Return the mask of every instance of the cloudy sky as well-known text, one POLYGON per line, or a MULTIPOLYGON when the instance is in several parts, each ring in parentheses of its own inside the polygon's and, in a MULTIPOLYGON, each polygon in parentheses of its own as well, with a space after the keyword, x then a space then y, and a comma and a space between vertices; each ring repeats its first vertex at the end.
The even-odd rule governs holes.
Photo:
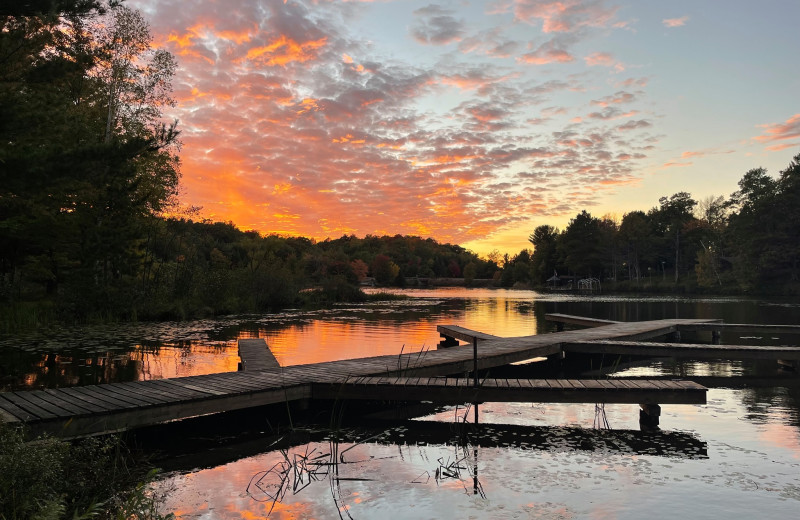
POLYGON ((176 55, 180 67, 174 82, 182 139, 183 204, 202 206, 201 216, 236 223, 240 228, 323 239, 348 234, 414 234, 463 245, 483 255, 495 248, 512 254, 530 245, 526 238, 538 224, 563 226, 583 208, 598 216, 654 207, 659 197, 687 190, 698 200, 711 195, 729 195, 747 169, 762 166, 777 174, 800 150, 800 77, 798 70, 800 3, 796 0, 613 1, 597 0, 383 1, 283 0, 128 0, 127 5, 144 11, 157 43, 176 55))

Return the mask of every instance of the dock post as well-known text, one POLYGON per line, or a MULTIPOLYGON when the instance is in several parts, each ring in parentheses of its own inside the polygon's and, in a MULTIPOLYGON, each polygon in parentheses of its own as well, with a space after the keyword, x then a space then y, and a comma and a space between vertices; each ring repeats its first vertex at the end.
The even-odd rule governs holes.
POLYGON ((644 430, 659 430, 659 420, 661 412, 661 407, 657 404, 640 404, 640 426, 644 432, 644 430))
POLYGON ((712 336, 711 334, 712 344, 716 345, 720 344, 721 338, 721 331, 719 330, 712 330, 712 336))
POLYGON ((473 384, 474 388, 478 388, 478 338, 473 336, 473 384))

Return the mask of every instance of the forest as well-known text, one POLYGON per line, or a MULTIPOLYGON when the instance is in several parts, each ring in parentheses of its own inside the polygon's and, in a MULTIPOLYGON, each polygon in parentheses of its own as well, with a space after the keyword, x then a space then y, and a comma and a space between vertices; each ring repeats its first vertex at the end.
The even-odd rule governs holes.
POLYGON ((171 84, 177 65, 171 53, 153 46, 149 27, 140 13, 117 1, 75 0, 4 2, 0 16, 0 301, 3 330, 49 320, 179 319, 365 299, 357 285, 369 278, 378 286, 401 286, 424 279, 455 278, 465 285, 481 282, 504 287, 562 287, 582 278, 596 278, 609 290, 637 290, 796 293, 798 285, 800 154, 774 178, 761 168, 745 172, 735 193, 696 201, 685 191, 663 198, 650 210, 597 218, 583 210, 562 230, 546 224, 535 228, 529 238, 533 248, 509 257, 496 251, 483 258, 461 247, 415 236, 347 236, 321 241, 238 230, 234 224, 198 219, 197 208, 179 209, 180 137, 178 121, 165 121, 164 110, 175 104, 171 84))
POLYGON ((609 216, 598 218, 584 211, 575 216, 563 231, 548 225, 537 226, 529 238, 534 252, 525 250, 503 263, 503 285, 525 282, 540 286, 578 279, 597 278, 609 288, 620 290, 656 290, 686 292, 797 294, 800 281, 800 153, 774 179, 763 167, 747 171, 738 183, 738 189, 728 197, 713 195, 697 202, 686 191, 658 199, 658 205, 646 211, 627 212, 619 219, 609 216))

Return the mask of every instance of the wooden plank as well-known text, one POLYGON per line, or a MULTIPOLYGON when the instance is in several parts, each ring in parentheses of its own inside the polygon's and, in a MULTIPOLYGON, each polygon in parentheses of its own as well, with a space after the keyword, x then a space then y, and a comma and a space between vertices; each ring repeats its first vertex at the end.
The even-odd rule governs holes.
POLYGON ((96 395, 101 395, 117 402, 130 405, 137 407, 144 407, 150 404, 138 395, 124 395, 113 390, 111 385, 90 385, 92 386, 76 387, 76 390, 80 390, 94 393, 96 395))
POLYGON ((76 404, 71 401, 60 396, 55 396, 42 390, 38 390, 34 391, 26 392, 26 394, 37 397, 42 400, 47 402, 67 412, 68 415, 90 413, 90 410, 76 404))
POLYGON ((620 355, 630 355, 654 357, 679 357, 697 359, 725 359, 729 360, 754 359, 776 360, 781 359, 800 359, 800 348, 783 346, 758 346, 670 343, 614 340, 592 340, 563 343, 562 347, 565 352, 586 353, 600 353, 620 355))
POLYGON ((42 389, 43 392, 52 396, 53 398, 68 402, 75 407, 82 409, 86 412, 90 413, 105 412, 107 409, 84 400, 80 399, 69 393, 64 391, 64 389, 42 389))
POLYGON ((150 395, 144 391, 136 392, 117 383, 104 385, 104 389, 129 400, 134 399, 140 403, 152 405, 159 405, 166 402, 164 399, 155 397, 150 395))
POLYGON ((102 402, 107 404, 111 410, 116 410, 122 408, 138 408, 136 404, 129 403, 123 400, 108 395, 104 392, 98 390, 97 387, 73 387, 69 389, 79 395, 83 395, 93 399, 97 402, 102 402))
POLYGON ((653 382, 646 380, 638 380, 640 381, 636 381, 636 382, 642 390, 653 390, 658 388, 653 383, 653 382))
POLYGON ((784 334, 800 334, 800 325, 786 324, 757 324, 713 323, 694 323, 692 324, 682 324, 678 325, 678 329, 682 331, 720 331, 761 333, 784 334))
MULTIPOLYGON (((14 415, 9 411, 3 408, 3 405, 8 402, 0 398, 0 423, 16 423, 21 422, 21 419, 14 415)), ((8 403, 9 406, 14 406, 10 404, 12 403, 8 403)))
POLYGON ((632 389, 618 381, 598 380, 584 386, 571 385, 567 388, 560 388, 549 385, 553 381, 531 380, 530 388, 504 386, 501 380, 486 380, 484 387, 474 389, 466 385, 460 387, 452 386, 425 387, 405 385, 403 380, 397 380, 394 384, 384 379, 382 384, 372 386, 369 392, 365 392, 362 386, 348 383, 336 386, 335 397, 331 392, 332 384, 315 384, 312 391, 314 396, 342 399, 378 399, 412 401, 416 400, 449 403, 485 401, 559 402, 650 403, 700 404, 705 403, 706 391, 702 386, 692 386, 690 381, 682 391, 667 390, 654 387, 648 390, 642 389, 632 389))
POLYGON ((6 392, 2 394, 6 399, 35 417, 43 419, 59 417, 57 415, 21 397, 14 392, 6 392))
POLYGON ((634 390, 638 390, 640 388, 639 387, 626 380, 622 379, 614 379, 613 381, 617 384, 618 384, 628 389, 634 390))
POLYGON ((197 380, 193 380, 191 384, 208 392, 215 391, 220 395, 237 394, 255 389, 248 386, 240 385, 229 381, 210 379, 197 380))
POLYGON ((585 379, 580 381, 586 389, 591 390, 604 389, 603 385, 599 381, 595 379, 585 379))
POLYGON ((551 321, 591 327, 598 327, 608 325, 617 324, 621 322, 616 321, 601 319, 570 315, 558 313, 548 313, 544 316, 546 321, 551 321))
POLYGON ((118 408, 104 400, 96 398, 93 396, 77 391, 76 387, 71 387, 69 388, 62 388, 58 390, 76 399, 82 400, 105 412, 115 410, 118 408))
POLYGON ((0 407, 7 413, 15 417, 21 421, 29 421, 37 419, 37 416, 26 410, 18 406, 13 402, 4 397, 10 392, 2 392, 0 395, 0 407))
POLYGON ((27 391, 23 392, 20 392, 17 396, 47 411, 57 417, 68 417, 73 414, 68 410, 61 406, 55 405, 48 400, 44 399, 39 395, 39 391, 27 391))
POLYGON ((480 340, 488 340, 497 339, 500 337, 454 325, 438 325, 437 330, 441 336, 457 339, 472 344, 474 338, 478 338, 480 348, 480 340))
POLYGON ((171 379, 162 379, 158 380, 152 380, 148 381, 149 386, 162 389, 166 392, 170 393, 179 397, 183 400, 191 400, 204 397, 208 397, 208 393, 196 390, 188 389, 180 385, 173 383, 171 379))
POLYGON ((164 403, 173 403, 179 400, 179 397, 173 393, 171 394, 153 384, 144 384, 148 382, 126 382, 122 383, 117 383, 117 385, 124 387, 134 392, 139 392, 144 393, 154 399, 159 399, 164 403))
POLYGON ((200 386, 188 383, 182 379, 171 379, 167 381, 171 384, 182 387, 186 389, 192 390, 206 394, 217 395, 224 395, 227 393, 212 389, 205 389, 200 386))

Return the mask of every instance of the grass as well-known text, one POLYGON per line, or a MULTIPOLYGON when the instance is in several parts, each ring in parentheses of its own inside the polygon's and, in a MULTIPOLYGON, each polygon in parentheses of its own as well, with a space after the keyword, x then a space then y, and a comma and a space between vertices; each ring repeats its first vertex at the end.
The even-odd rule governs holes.
POLYGON ((51 301, 41 301, 39 302, 21 302, 0 304, 0 334, 15 333, 28 330, 32 330, 52 324, 58 321, 56 311, 51 301))
POLYGON ((136 458, 118 437, 95 437, 72 443, 50 437, 42 437, 29 441, 22 428, 0 423, 0 519, 28 519, 90 518, 114 520, 167 520, 173 516, 160 514, 161 499, 150 492, 149 485, 155 480, 157 472, 136 458))

